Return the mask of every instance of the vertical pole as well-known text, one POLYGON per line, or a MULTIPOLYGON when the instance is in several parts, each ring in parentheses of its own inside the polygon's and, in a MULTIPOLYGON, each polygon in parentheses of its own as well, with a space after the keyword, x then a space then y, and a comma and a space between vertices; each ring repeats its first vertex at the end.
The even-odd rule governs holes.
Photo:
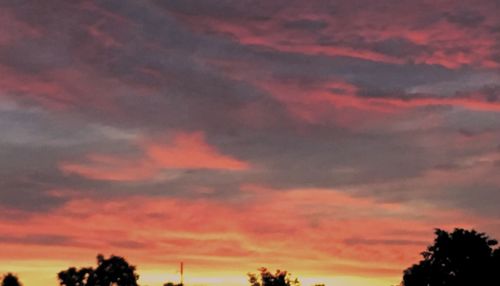
POLYGON ((184 285, 184 266, 183 262, 180 262, 180 285, 184 285))

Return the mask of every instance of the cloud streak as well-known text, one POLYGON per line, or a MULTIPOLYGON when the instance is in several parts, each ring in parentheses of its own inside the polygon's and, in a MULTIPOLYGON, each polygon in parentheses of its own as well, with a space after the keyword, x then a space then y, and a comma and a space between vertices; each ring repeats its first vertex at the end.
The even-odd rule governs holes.
POLYGON ((500 134, 499 71, 500 24, 496 1, 482 0, 473 5, 451 1, 300 1, 105 1, 98 3, 71 1, 0 3, 0 233, 5 251, 0 254, 0 265, 16 265, 28 284, 53 285, 53 273, 70 265, 91 265, 96 251, 126 255, 149 276, 148 285, 163 285, 158 277, 164 266, 182 259, 192 266, 192 276, 209 276, 211 268, 231 278, 263 265, 286 269, 320 283, 322 278, 351 285, 386 285, 399 283, 402 269, 414 261, 429 239, 433 228, 474 227, 499 237, 498 180, 500 134), (29 262, 48 265, 37 270, 29 262))
POLYGON ((162 170, 175 169, 187 170, 198 169, 207 169, 237 171, 249 168, 248 164, 225 155, 219 154, 217 150, 210 146, 205 142, 203 133, 197 132, 193 133, 178 133, 174 135, 171 144, 164 144, 157 142, 143 142, 140 148, 142 152, 141 158, 137 158, 127 159, 112 155, 94 154, 87 155, 87 162, 81 163, 76 163, 64 162, 60 164, 60 169, 67 174, 76 174, 91 179, 117 181, 141 181, 155 178, 159 176, 162 170))

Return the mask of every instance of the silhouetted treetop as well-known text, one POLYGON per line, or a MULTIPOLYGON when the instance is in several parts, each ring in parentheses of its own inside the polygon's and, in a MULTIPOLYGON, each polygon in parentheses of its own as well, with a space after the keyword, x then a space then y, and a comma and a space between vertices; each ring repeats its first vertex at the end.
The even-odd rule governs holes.
POLYGON ((286 271, 277 270, 274 274, 270 272, 267 268, 263 267, 259 269, 259 274, 249 273, 248 272, 249 282, 251 286, 300 286, 300 283, 297 278, 292 279, 291 274, 286 271))
POLYGON ((92 274, 94 269, 90 268, 83 268, 79 269, 79 270, 74 267, 72 267, 64 271, 59 272, 58 275, 59 282, 61 286, 86 286, 89 278, 92 274))
POLYGON ((98 255, 98 267, 94 271, 89 280, 90 286, 106 286, 110 285, 123 286, 137 286, 137 281, 139 277, 135 272, 136 268, 133 266, 129 265, 127 261, 122 257, 116 256, 112 256, 106 260, 102 255, 98 255))
POLYGON ((164 283, 163 286, 183 286, 183 284, 181 283, 167 282, 168 283, 164 283))
POLYGON ((111 256, 107 259, 102 255, 97 255, 97 261, 98 265, 96 269, 90 268, 85 268, 77 269, 73 267, 58 273, 59 282, 61 286, 138 286, 137 281, 139 276, 135 273, 136 268, 128 263, 123 257, 115 256, 111 256))
POLYGON ((19 281, 17 277, 11 273, 9 273, 3 276, 3 277, 1 286, 20 286, 22 285, 19 281))
POLYGON ((490 238, 485 234, 472 230, 456 229, 450 233, 440 229, 435 230, 436 237, 433 244, 428 247, 426 251, 422 252, 423 260, 404 271, 403 280, 403 286, 442 286, 446 285, 450 286, 493 285, 500 285, 500 250, 491 248, 497 244, 497 241, 490 238))

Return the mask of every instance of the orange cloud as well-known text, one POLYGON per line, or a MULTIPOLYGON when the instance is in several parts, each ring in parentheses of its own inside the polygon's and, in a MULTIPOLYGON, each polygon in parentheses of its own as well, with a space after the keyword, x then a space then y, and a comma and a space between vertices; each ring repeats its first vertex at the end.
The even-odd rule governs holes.
MULTIPOLYGON (((468 227, 489 223, 488 219, 469 216, 463 213, 442 210, 426 205, 398 204, 384 204, 369 198, 355 197, 343 191, 319 189, 303 189, 280 191, 252 186, 242 187, 244 201, 225 202, 188 199, 135 197, 107 200, 76 198, 60 209, 28 218, 22 223, 0 219, 0 232, 3 238, 0 242, 5 246, 0 256, 0 266, 5 260, 15 265, 23 261, 51 261, 53 268, 63 269, 72 265, 92 265, 96 252, 112 253, 126 256, 131 262, 139 266, 139 272, 151 271, 157 274, 175 267, 178 261, 184 261, 189 268, 188 276, 203 275, 216 270, 221 277, 237 274, 243 276, 247 272, 264 265, 274 268, 286 268, 295 273, 315 277, 328 277, 356 276, 360 279, 390 280, 395 283, 399 281, 401 270, 417 259, 419 253, 432 238, 432 229, 437 224, 448 227, 460 225, 468 227), (422 215, 418 217, 413 216, 417 208, 422 215)), ((21 277, 28 282, 36 277, 21 277)), ((24 270, 37 266, 28 266, 24 263, 24 270)))
POLYGON ((86 159, 86 162, 64 162, 60 164, 61 170, 67 173, 80 175, 89 178, 101 180, 120 181, 137 181, 149 179, 153 179, 160 175, 162 170, 171 169, 210 169, 236 171, 245 170, 249 168, 249 164, 226 155, 221 154, 217 149, 207 144, 202 132, 187 133, 179 132, 173 138, 171 142, 167 144, 153 141, 145 141, 138 146, 142 152, 142 158, 123 158, 115 155, 89 154, 86 159))
POLYGON ((237 170, 244 170, 248 168, 248 164, 228 156, 220 154, 215 148, 206 143, 202 132, 197 132, 193 133, 177 133, 171 145, 167 145, 152 143, 144 146, 147 155, 150 159, 155 161, 157 165, 163 168, 182 169, 214 169, 237 170))

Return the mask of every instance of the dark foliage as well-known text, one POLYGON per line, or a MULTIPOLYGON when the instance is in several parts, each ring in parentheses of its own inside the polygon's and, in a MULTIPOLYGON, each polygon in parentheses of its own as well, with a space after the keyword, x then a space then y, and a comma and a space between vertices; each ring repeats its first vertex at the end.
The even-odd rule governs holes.
POLYGON ((22 285, 19 281, 17 277, 11 273, 7 273, 9 274, 4 275, 1 286, 20 286, 22 285))
POLYGON ((249 273, 248 272, 249 282, 251 286, 300 286, 300 283, 297 278, 292 279, 290 274, 286 271, 277 270, 273 275, 268 269, 263 267, 259 269, 259 274, 249 273))
POLYGON ((124 258, 116 256, 112 256, 106 260, 102 255, 98 255, 98 266, 94 272, 89 279, 88 286, 107 286, 113 284, 119 286, 137 286, 137 282, 138 276, 135 272, 135 266, 131 266, 124 258))
POLYGON ((72 267, 64 271, 59 272, 58 274, 58 278, 61 286, 86 286, 88 280, 90 276, 93 272, 93 268, 82 268, 78 270, 74 267, 72 267))
POLYGON ((101 255, 97 256, 98 265, 96 269, 90 268, 85 268, 77 269, 73 267, 58 273, 59 282, 61 286, 111 286, 109 285, 118 286, 138 286, 137 282, 138 276, 135 272, 135 266, 131 266, 124 258, 117 256, 112 256, 107 259, 101 255))
POLYGON ((489 238, 486 234, 477 232, 473 230, 456 229, 451 233, 438 229, 435 232, 436 236, 434 244, 430 246, 422 253, 423 259, 419 263, 412 266, 404 271, 403 282, 403 286, 460 286, 483 285, 500 285, 500 250, 491 248, 497 244, 497 241, 489 238))

